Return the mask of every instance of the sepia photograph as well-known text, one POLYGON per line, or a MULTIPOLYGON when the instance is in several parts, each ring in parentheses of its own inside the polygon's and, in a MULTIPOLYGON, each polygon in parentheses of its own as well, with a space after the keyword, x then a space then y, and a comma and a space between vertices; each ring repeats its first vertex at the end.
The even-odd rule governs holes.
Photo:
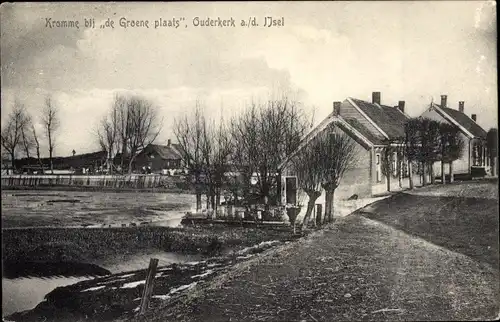
POLYGON ((4 3, 0 4, 2 315, 3 322, 82 321, 196 322, 221 321, 492 321, 500 319, 500 288, 497 42, 496 1, 281 1, 257 2, 44 2, 4 3))

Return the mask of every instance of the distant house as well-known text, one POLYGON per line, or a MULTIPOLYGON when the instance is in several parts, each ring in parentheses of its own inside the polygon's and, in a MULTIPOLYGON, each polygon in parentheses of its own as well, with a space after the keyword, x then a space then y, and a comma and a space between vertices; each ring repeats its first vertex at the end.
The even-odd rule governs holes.
POLYGON ((136 157, 134 163, 134 168, 137 172, 147 168, 154 173, 162 172, 164 170, 180 169, 183 167, 181 149, 180 145, 172 143, 169 138, 167 145, 148 144, 136 157))
POLYGON ((12 174, 13 172, 13 168, 12 161, 10 157, 10 156, 2 154, 1 161, 1 174, 4 175, 12 174))
MULTIPOLYGON (((470 174, 474 168, 483 168, 488 172, 489 164, 489 159, 487 156, 488 152, 486 146, 486 138, 487 132, 476 123, 477 119, 477 114, 466 115, 464 111, 464 101, 458 102, 458 109, 448 108, 446 95, 441 95, 441 105, 431 103, 427 110, 421 116, 442 122, 446 122, 455 125, 459 128, 464 145, 464 149, 461 158, 453 162, 453 170, 455 174, 470 174)), ((433 165, 435 176, 440 176, 441 172, 441 162, 437 162, 433 165)), ((445 174, 449 174, 449 165, 445 163, 445 174)))
MULTIPOLYGON (((335 194, 335 198, 347 198, 356 193, 359 197, 369 196, 386 191, 386 178, 382 171, 382 154, 389 143, 394 145, 403 144, 404 132, 404 126, 409 117, 404 111, 405 102, 401 100, 397 106, 389 106, 381 104, 381 92, 373 92, 371 102, 349 97, 342 102, 333 102, 333 112, 308 134, 302 141, 298 149, 287 158, 281 165, 282 172, 281 193, 282 203, 294 203, 290 195, 295 193, 286 187, 297 185, 294 181, 294 173, 290 166, 290 160, 311 140, 322 131, 340 131, 345 133, 356 142, 357 165, 343 176, 341 183, 335 194)), ((399 179, 395 177, 391 181, 391 189, 398 189, 399 179)), ((401 176, 407 177, 407 166, 401 176)), ((318 201, 323 201, 325 197, 321 197, 318 201)), ((403 180, 406 185, 409 180, 403 180)))

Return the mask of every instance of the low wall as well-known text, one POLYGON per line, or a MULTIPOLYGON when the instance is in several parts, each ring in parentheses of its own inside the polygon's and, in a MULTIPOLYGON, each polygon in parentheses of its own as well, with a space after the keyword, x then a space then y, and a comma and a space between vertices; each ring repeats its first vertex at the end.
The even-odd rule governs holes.
POLYGON ((23 186, 27 187, 48 186, 73 186, 96 187, 123 188, 174 188, 183 189, 185 185, 184 180, 179 178, 160 175, 144 175, 140 174, 122 175, 72 175, 68 174, 54 175, 24 175, 2 175, 1 182, 2 188, 23 186))

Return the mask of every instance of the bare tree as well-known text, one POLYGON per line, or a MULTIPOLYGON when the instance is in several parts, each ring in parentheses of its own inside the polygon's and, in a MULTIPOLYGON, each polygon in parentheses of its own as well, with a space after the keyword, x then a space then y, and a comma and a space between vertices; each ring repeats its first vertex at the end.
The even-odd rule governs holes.
POLYGON ((421 166, 423 178, 423 184, 427 185, 427 174, 430 174, 432 183, 436 182, 433 170, 433 163, 440 160, 440 122, 425 118, 418 117, 408 120, 405 126, 407 155, 409 160, 414 160, 419 162, 421 166))
POLYGON ((231 137, 227 127, 222 118, 218 124, 211 122, 207 124, 207 121, 204 117, 202 126, 203 130, 202 150, 203 158, 203 163, 205 168, 204 173, 206 174, 207 186, 207 204, 211 204, 213 210, 217 212, 217 208, 220 203, 220 197, 223 186, 227 180, 225 175, 229 168, 229 160, 232 150, 231 137))
POLYGON ((118 116, 118 120, 112 121, 117 124, 119 141, 122 154, 121 166, 122 170, 125 159, 128 164, 128 172, 131 173, 133 169, 132 166, 138 152, 139 152, 148 145, 154 142, 161 131, 163 119, 159 119, 157 107, 145 98, 138 96, 132 96, 116 95, 113 110, 118 109, 117 113, 113 112, 113 117, 118 116))
POLYGON ((26 112, 25 115, 25 120, 24 124, 21 129, 21 133, 23 148, 26 156, 29 160, 31 153, 32 150, 35 146, 35 144, 31 129, 32 123, 32 119, 30 115, 26 112))
POLYGON ((384 142, 385 147, 382 152, 381 168, 382 172, 386 178, 387 191, 391 191, 391 182, 392 178, 398 179, 398 183, 400 188, 402 187, 402 177, 405 170, 404 168, 405 150, 405 138, 399 137, 388 139, 384 142))
POLYGON ((407 175, 407 173, 411 175, 409 171, 409 167, 406 156, 406 145, 404 144, 405 140, 404 138, 400 138, 399 142, 401 143, 395 147, 396 163, 396 173, 398 180, 398 184, 401 189, 403 186, 402 182, 403 178, 407 175))
POLYGON ((319 155, 318 152, 321 143, 319 140, 313 139, 310 143, 304 146, 291 161, 294 173, 297 177, 298 185, 308 196, 308 201, 306 213, 304 217, 302 225, 303 229, 307 229, 308 224, 317 199, 321 196, 322 186, 321 188, 322 179, 323 165, 322 161, 323 156, 319 155))
POLYGON ((38 136, 34 123, 32 121, 31 126, 30 124, 32 136, 36 150, 36 154, 39 166, 40 166, 42 173, 43 171, 43 165, 41 160, 40 149, 40 144, 38 136))
POLYGON ((107 165, 109 173, 112 173, 113 169, 113 160, 119 148, 119 116, 121 104, 119 97, 115 97, 115 100, 113 104, 110 112, 102 118, 96 132, 98 141, 101 147, 107 154, 107 165))
POLYGON ((298 103, 285 95, 279 99, 270 100, 265 104, 259 105, 253 104, 239 117, 232 121, 232 133, 234 145, 233 161, 241 166, 239 172, 244 172, 244 176, 248 177, 257 176, 257 187, 259 196, 268 211, 269 207, 269 200, 278 182, 279 165, 283 159, 297 148, 308 127, 308 123, 298 103))
POLYGON ((1 142, 2 146, 11 157, 12 166, 15 168, 15 161, 17 148, 22 144, 23 140, 23 132, 25 128, 27 123, 27 119, 24 107, 20 102, 16 100, 14 104, 14 108, 8 116, 4 126, 2 127, 1 134, 1 142))
POLYGON ((174 131, 176 137, 179 144, 183 160, 188 169, 192 184, 194 188, 196 196, 196 210, 197 212, 201 210, 201 198, 203 190, 205 163, 204 162, 203 150, 204 142, 204 129, 206 125, 206 120, 198 101, 191 117, 184 116, 184 118, 175 120, 174 131))
POLYGON ((394 154, 395 150, 392 145, 396 142, 393 139, 389 139, 385 141, 385 146, 381 154, 381 169, 382 173, 386 178, 387 191, 391 191, 391 178, 395 170, 394 164, 396 160, 394 154))
POLYGON ((48 141, 49 156, 50 168, 52 175, 53 173, 53 155, 55 144, 55 134, 58 129, 60 124, 58 108, 56 106, 53 102, 51 97, 47 97, 45 101, 45 105, 42 114, 42 122, 44 129, 44 134, 48 141))
POLYGON ((440 122, 431 119, 423 118, 421 125, 421 139, 423 154, 426 162, 425 163, 428 169, 430 175, 431 183, 435 185, 434 163, 440 160, 441 156, 440 145, 440 122))
POLYGON ((457 126, 444 122, 439 124, 440 142, 441 166, 441 178, 442 184, 445 184, 445 171, 444 167, 445 163, 449 163, 449 170, 450 182, 453 182, 453 161, 457 160, 461 156, 463 151, 464 143, 460 136, 460 132, 457 126))
POLYGON ((321 162, 322 186, 325 191, 325 220, 332 223, 334 214, 333 203, 335 190, 339 185, 344 174, 349 170, 356 166, 358 161, 356 151, 356 143, 348 135, 341 131, 337 131, 333 124, 330 128, 322 132, 317 136, 317 140, 319 140, 317 153, 322 157, 321 162))
POLYGON ((409 184, 409 188, 412 189, 414 188, 413 177, 414 170, 413 169, 413 165, 419 161, 420 149, 419 136, 419 121, 416 117, 408 120, 405 124, 405 146, 404 150, 405 152, 405 156, 408 162, 409 184))

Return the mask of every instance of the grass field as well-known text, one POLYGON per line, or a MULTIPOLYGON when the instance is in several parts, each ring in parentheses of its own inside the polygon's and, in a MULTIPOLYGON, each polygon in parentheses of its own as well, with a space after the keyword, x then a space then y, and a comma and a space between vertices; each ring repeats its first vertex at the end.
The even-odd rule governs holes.
POLYGON ((287 240, 292 237, 291 231, 253 228, 243 228, 235 227, 231 229, 216 226, 212 227, 200 227, 178 228, 156 227, 118 228, 108 229, 62 229, 58 228, 42 229, 6 230, 2 232, 2 260, 10 262, 25 261, 73 261, 89 263, 97 263, 111 256, 138 254, 144 251, 153 250, 190 254, 202 254, 209 255, 219 250, 230 249, 254 245, 263 241, 276 240, 287 240))
POLYGON ((411 194, 398 194, 359 211, 362 215, 401 230, 409 234, 420 237, 435 244, 471 257, 481 262, 485 262, 497 268, 499 264, 499 255, 498 234, 499 230, 498 199, 498 188, 496 183, 481 183, 477 184, 465 183, 460 183, 444 187, 440 186, 430 187, 423 191, 419 190, 411 194))

